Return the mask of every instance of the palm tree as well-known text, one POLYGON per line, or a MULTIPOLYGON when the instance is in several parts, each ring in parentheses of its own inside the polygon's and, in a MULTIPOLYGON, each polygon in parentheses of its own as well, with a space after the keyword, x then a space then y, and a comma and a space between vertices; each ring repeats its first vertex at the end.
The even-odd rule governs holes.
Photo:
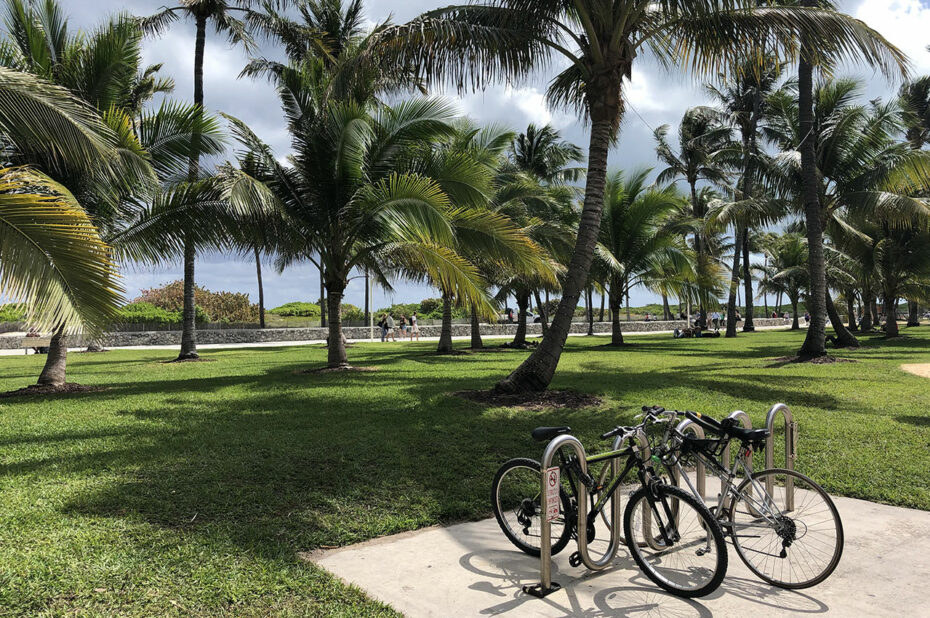
MULTIPOLYGON (((137 20, 146 33, 159 35, 183 17, 194 21, 196 30, 194 53, 194 83, 193 102, 201 112, 204 108, 203 72, 204 54, 207 28, 211 23, 218 34, 225 34, 230 44, 242 44, 249 50, 252 46, 252 40, 244 22, 234 15, 246 16, 253 0, 182 0, 178 6, 162 8, 158 13, 137 20)), ((181 349, 177 360, 198 359, 196 341, 195 304, 195 261, 197 249, 193 239, 185 241, 183 257, 184 279, 184 300, 181 349)), ((192 137, 191 157, 189 162, 188 181, 194 182, 203 175, 200 165, 199 135, 195 133, 192 137)), ((195 231, 187 230, 191 237, 195 231)))
MULTIPOLYGON (((906 138, 913 149, 920 150, 930 142, 930 76, 923 76, 902 85, 899 91, 899 103, 904 113, 904 121, 906 128, 906 138)), ((912 327, 920 325, 919 314, 919 303, 913 300, 908 301, 909 308, 907 326, 912 327)))
MULTIPOLYGON (((824 45, 824 41, 815 39, 806 32, 800 35, 800 51, 798 71, 798 111, 799 139, 796 148, 800 154, 801 200, 803 204, 809 251, 810 287, 807 304, 811 318, 805 340, 799 351, 800 358, 814 358, 826 355, 826 262, 824 252, 824 219, 823 206, 819 200, 819 185, 817 169, 814 82, 814 67, 821 65, 832 66, 836 59, 834 54, 842 49, 835 44, 824 45)), ((899 50, 876 34, 870 51, 860 46, 860 51, 868 64, 878 63, 887 75, 897 70, 906 75, 907 58, 899 50)), ((812 8, 831 5, 821 0, 800 0, 800 6, 812 8)))
MULTIPOLYGON (((722 187, 728 180, 728 169, 720 159, 721 151, 730 146, 731 129, 723 123, 724 119, 716 109, 702 106, 689 109, 685 113, 679 126, 678 139, 678 155, 667 141, 668 125, 663 125, 654 131, 657 158, 667 166, 658 176, 657 183, 664 184, 683 178, 687 184, 690 192, 692 217, 702 220, 706 217, 705 204, 699 197, 697 184, 702 181, 722 187)), ((695 233, 694 242, 698 259, 703 259, 707 253, 702 231, 695 233)))
MULTIPOLYGON (((148 158, 132 131, 131 107, 140 105, 146 92, 153 93, 158 83, 142 87, 141 33, 133 20, 117 15, 91 32, 69 33, 67 17, 56 2, 50 1, 39 9, 16 0, 8 0, 5 27, 8 35, 0 49, 0 64, 33 73, 57 83, 97 109, 99 120, 107 125, 113 149, 105 156, 94 160, 93 166, 60 159, 54 149, 37 150, 22 147, 11 153, 7 160, 16 164, 32 165, 42 170, 73 195, 74 199, 85 208, 104 238, 111 233, 120 216, 121 204, 126 198, 143 194, 154 185, 154 174, 148 158)), ((67 349, 64 324, 55 328, 46 364, 39 379, 40 384, 59 387, 65 383, 67 349)), ((152 77, 152 67, 146 71, 152 77)))
POLYGON ((622 300, 633 287, 652 280, 657 271, 667 268, 670 261, 677 272, 684 274, 692 269, 692 259, 684 244, 679 217, 684 201, 672 184, 664 187, 647 186, 646 181, 652 170, 648 168, 634 171, 628 176, 621 171, 609 177, 606 189, 605 207, 601 223, 597 261, 606 273, 612 324, 611 345, 624 345, 619 316, 622 300))
POLYGON ((806 238, 802 234, 795 232, 788 232, 776 238, 774 243, 764 249, 770 264, 775 273, 771 280, 771 289, 783 292, 791 304, 793 317, 792 330, 799 330, 798 305, 801 295, 809 286, 809 272, 807 266, 808 255, 806 238))
MULTIPOLYGON (((760 71, 755 65, 755 61, 747 61, 745 67, 732 76, 718 75, 719 86, 706 85, 708 92, 717 100, 729 124, 739 129, 741 141, 739 168, 742 176, 739 188, 741 199, 750 200, 754 198, 756 182, 756 169, 755 160, 760 154, 758 143, 759 128, 766 114, 768 96, 772 93, 780 75, 779 64, 771 57, 760 71)), ((743 329, 745 333, 754 331, 753 312, 752 270, 750 263, 750 242, 751 228, 748 222, 736 247, 742 252, 743 275, 746 307, 743 329)), ((731 334, 729 309, 728 305, 727 336, 731 334)), ((735 336, 735 320, 732 332, 735 336)))
MULTIPOLYGON (((930 173, 930 153, 913 150, 895 140, 902 131, 901 111, 894 103, 863 105, 856 102, 861 86, 857 81, 845 79, 823 83, 814 93, 814 128, 810 131, 817 169, 818 207, 822 214, 821 226, 827 229, 834 225, 842 227, 845 220, 871 216, 887 217, 892 227, 908 227, 915 218, 926 216, 927 208, 925 201, 911 196, 925 185, 930 173)), ((801 130, 797 100, 788 93, 773 94, 769 128, 770 136, 782 147, 788 149, 798 142, 801 130)), ((790 151, 777 156, 775 167, 767 171, 783 197, 801 196, 804 176, 796 154, 790 151)), ((856 346, 858 342, 839 320, 831 320, 842 346, 856 346)), ((826 306, 828 292, 824 287, 823 298, 826 306)), ((824 278, 827 264, 824 260, 824 278)))
POLYGON ((635 59, 650 52, 667 66, 683 61, 695 72, 716 74, 739 58, 733 40, 772 40, 776 55, 784 56, 800 31, 832 51, 848 56, 857 51, 886 67, 896 57, 880 36, 860 22, 832 11, 763 6, 748 0, 676 0, 658 3, 650 0, 621 0, 610 4, 608 11, 601 0, 487 0, 463 6, 440 8, 384 33, 395 40, 394 56, 403 65, 413 66, 424 78, 447 80, 463 90, 496 80, 524 78, 559 54, 569 60, 569 66, 552 80, 548 93, 550 102, 576 110, 590 121, 589 162, 584 204, 575 249, 563 287, 562 297, 548 334, 539 348, 496 388, 512 392, 545 389, 551 381, 592 261, 603 207, 609 145, 616 140, 623 112, 623 80, 631 77, 635 59))
MULTIPOLYGON (((39 380, 38 386, 58 388, 65 385, 66 347, 61 343, 65 335, 80 328, 93 332, 100 330, 112 320, 122 299, 119 277, 108 246, 103 241, 94 223, 73 193, 47 175, 30 167, 0 168, 0 296, 23 303, 27 308, 26 320, 37 327, 54 329, 53 350, 39 380)), ((57 172, 82 169, 90 174, 102 175, 101 162, 109 163, 116 159, 117 138, 103 123, 95 111, 64 89, 27 74, 0 67, 0 129, 6 158, 21 161, 34 160, 49 165, 47 169, 57 172)))

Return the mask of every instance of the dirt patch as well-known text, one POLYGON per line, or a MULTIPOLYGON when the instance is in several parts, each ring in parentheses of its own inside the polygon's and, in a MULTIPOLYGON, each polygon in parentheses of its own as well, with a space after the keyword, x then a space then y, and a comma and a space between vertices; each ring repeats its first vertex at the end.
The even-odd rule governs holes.
POLYGON ((0 393, 0 398, 7 398, 25 396, 33 396, 56 395, 81 393, 96 392, 107 390, 107 387, 99 386, 86 386, 75 383, 67 383, 60 386, 33 385, 12 391, 0 393))
POLYGON ((524 393, 514 394, 500 393, 493 390, 467 390, 453 393, 453 395, 472 401, 492 406, 511 407, 528 410, 539 410, 555 408, 560 409, 579 409, 595 407, 603 403, 602 399, 593 395, 569 390, 551 390, 535 393, 524 393))
POLYGON ((805 363, 819 365, 842 363, 855 363, 859 361, 842 357, 827 356, 816 357, 786 356, 773 359, 774 363, 766 368, 779 367, 789 364, 805 363))
POLYGON ((900 367, 902 370, 924 378, 930 378, 930 363, 923 363, 921 364, 902 364, 900 367))
POLYGON ((174 359, 166 361, 161 361, 162 364, 192 363, 203 362, 216 362, 216 359, 197 357, 199 358, 192 358, 174 359))
POLYGON ((326 367, 311 369, 295 370, 292 375, 313 375, 352 372, 374 372, 379 370, 379 368, 374 366, 346 366, 344 367, 326 367))

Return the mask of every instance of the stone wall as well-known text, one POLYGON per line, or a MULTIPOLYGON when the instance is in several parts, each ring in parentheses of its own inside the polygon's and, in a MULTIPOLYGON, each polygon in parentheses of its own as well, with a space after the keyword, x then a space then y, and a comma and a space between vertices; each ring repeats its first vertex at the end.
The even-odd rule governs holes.
MULTIPOLYGON (((327 336, 327 328, 278 328, 274 329, 258 329, 200 330, 196 335, 199 344, 249 343, 300 341, 323 341, 327 336)), ((145 331, 141 332, 115 332, 104 335, 98 341, 105 346, 113 347, 120 346, 180 345, 181 331, 145 331)), ((685 321, 659 321, 639 322, 621 322, 623 333, 668 331, 685 327, 685 321)), ((481 324, 482 336, 513 337, 516 331, 517 324, 481 324)), ((367 340, 371 331, 366 327, 348 327, 343 330, 349 340, 367 340)), ((0 349, 15 349, 20 347, 21 335, 13 336, 0 336, 0 349)), ((471 336, 470 324, 452 324, 453 336, 458 337, 471 336)), ((780 319, 754 319, 756 327, 791 325, 780 319)), ((441 326, 421 326, 420 331, 422 337, 439 337, 441 326)), ((611 322, 594 322, 595 334, 611 334, 611 322)), ((587 323, 573 322, 569 332, 576 334, 587 333, 587 323)), ((541 324, 527 324, 528 336, 537 336, 541 334, 541 324)), ((81 336, 70 337, 69 347, 82 347, 86 344, 81 336)), ((381 336, 376 326, 374 331, 375 339, 381 336)))

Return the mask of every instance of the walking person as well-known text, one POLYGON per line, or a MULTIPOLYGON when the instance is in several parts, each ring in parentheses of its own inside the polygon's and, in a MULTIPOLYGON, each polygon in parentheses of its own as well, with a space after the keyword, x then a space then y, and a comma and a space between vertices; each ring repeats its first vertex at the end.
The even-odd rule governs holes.
POLYGON ((390 313, 387 313, 386 318, 387 331, 388 331, 387 335, 395 342, 397 341, 396 336, 396 325, 395 321, 393 317, 390 313))
POLYGON ((406 337, 407 331, 407 319, 405 314, 401 314, 399 320, 399 326, 400 336, 402 340, 406 337))
POLYGON ((414 336, 416 339, 416 341, 419 341, 419 333, 418 320, 416 312, 413 312, 410 318, 410 337, 411 341, 414 340, 414 336))

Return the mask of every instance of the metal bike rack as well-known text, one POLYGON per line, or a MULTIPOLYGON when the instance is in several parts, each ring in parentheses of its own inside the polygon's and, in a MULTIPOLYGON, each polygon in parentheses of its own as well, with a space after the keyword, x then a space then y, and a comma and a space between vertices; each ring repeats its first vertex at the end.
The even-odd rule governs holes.
MULTIPOLYGON (((546 515, 548 511, 547 494, 547 471, 551 466, 552 460, 562 447, 571 447, 575 454, 582 472, 587 475, 586 453, 583 446, 578 439, 570 435, 561 435, 552 440, 545 449, 541 463, 540 494, 540 583, 533 586, 524 586, 523 591, 528 594, 542 598, 562 587, 551 579, 551 525, 546 515)), ((619 549, 621 539, 622 517, 620 495, 615 493, 611 498, 611 511, 610 540, 607 551, 597 560, 590 558, 587 535, 588 503, 589 493, 586 485, 579 479, 577 490, 577 539, 579 556, 585 567, 598 572, 608 567, 619 549)), ((633 439, 643 451, 640 456, 648 460, 650 453, 647 438, 641 430, 634 434, 623 438, 619 437, 614 441, 614 450, 620 450, 625 442, 633 439)), ((617 478, 620 473, 620 458, 612 458, 611 463, 613 478, 617 478)))
MULTIPOLYGON (((790 409, 785 403, 776 403, 768 412, 766 419, 766 426, 769 431, 769 436, 766 441, 765 452, 765 469, 774 468, 774 429, 776 419, 780 412, 784 419, 785 431, 785 469, 794 470, 794 466, 796 454, 796 442, 798 430, 798 425, 794 420, 790 409)), ((785 508, 789 511, 794 510, 794 477, 787 476, 785 486, 785 508)), ((766 480, 766 491, 771 495, 774 489, 774 480, 770 475, 766 480)))
MULTIPOLYGON (((752 426, 751 420, 747 413, 741 410, 736 410, 730 414, 727 418, 738 420, 744 429, 751 430, 752 426)), ((728 443, 723 452, 722 457, 726 469, 730 469, 731 465, 730 450, 730 444, 728 443)))
MULTIPOLYGON (((697 491, 703 501, 706 496, 706 470, 702 461, 699 458, 696 463, 695 473, 696 475, 697 491)), ((683 434, 687 431, 692 432, 697 439, 705 439, 706 435, 704 429, 689 419, 681 421, 676 427, 676 430, 683 434)), ((672 473, 675 477, 676 485, 680 483, 679 475, 676 468, 672 473)), ((689 486, 691 485, 690 480, 684 479, 689 486)), ((690 489, 694 490, 693 485, 690 489)))

